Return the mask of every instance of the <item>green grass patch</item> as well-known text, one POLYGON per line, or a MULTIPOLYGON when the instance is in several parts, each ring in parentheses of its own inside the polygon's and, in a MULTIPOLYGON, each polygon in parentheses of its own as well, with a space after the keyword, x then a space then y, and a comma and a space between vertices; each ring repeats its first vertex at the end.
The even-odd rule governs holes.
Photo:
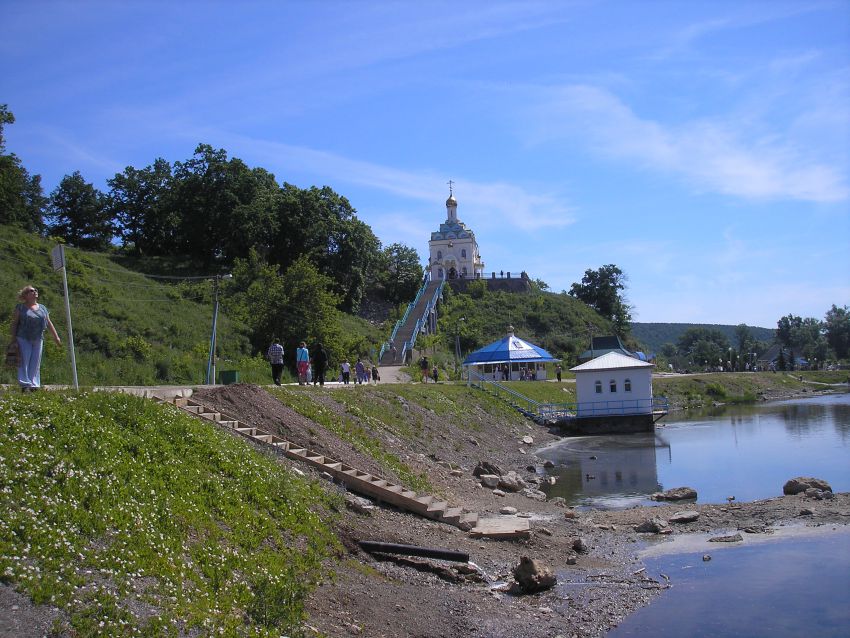
MULTIPOLYGON (((326 392, 325 390, 305 386, 296 388, 272 388, 268 391, 285 405, 329 430, 342 439, 352 444, 358 451, 371 457, 383 467, 394 474, 403 485, 416 491, 432 491, 432 487, 424 474, 417 474, 394 454, 385 449, 381 439, 369 432, 366 425, 388 430, 383 422, 359 409, 357 414, 342 416, 314 399, 312 395, 317 392, 326 392)), ((333 400, 338 397, 329 395, 333 400)))
POLYGON ((296 633, 304 617, 304 600, 321 577, 321 563, 338 545, 325 517, 339 505, 318 486, 291 474, 276 461, 206 423, 144 399, 106 393, 17 395, 0 394, 0 580, 29 595, 35 603, 54 605, 68 614, 71 634, 90 636, 175 635, 272 636, 296 633))

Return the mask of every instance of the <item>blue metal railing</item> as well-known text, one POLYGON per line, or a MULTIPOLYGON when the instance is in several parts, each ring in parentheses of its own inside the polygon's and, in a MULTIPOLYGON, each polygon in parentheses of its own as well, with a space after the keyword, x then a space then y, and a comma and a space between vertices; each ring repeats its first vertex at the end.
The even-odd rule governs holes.
POLYGON ((541 406, 539 402, 523 395, 495 381, 487 379, 470 369, 468 369, 468 384, 483 390, 492 392, 496 397, 501 398, 517 408, 523 408, 525 412, 535 415, 537 415, 541 406))
MULTIPOLYGON (((410 313, 418 302, 422 295, 425 291, 430 281, 430 271, 423 276, 422 285, 418 291, 414 300, 410 303, 408 305, 402 318, 396 322, 388 342, 383 343, 378 357, 378 361, 381 361, 384 354, 389 347, 389 342, 395 342, 398 331, 405 323, 410 313)), ((402 354, 404 354, 404 350, 403 348, 402 354)), ((402 355, 402 362, 404 359, 402 355)))
POLYGON ((436 304, 441 294, 444 283, 444 281, 440 281, 440 282, 431 298, 426 305, 420 318, 418 319, 410 338, 403 349, 402 357, 402 361, 404 361, 404 355, 407 350, 412 350, 415 344, 418 334, 421 330, 429 314, 436 304))

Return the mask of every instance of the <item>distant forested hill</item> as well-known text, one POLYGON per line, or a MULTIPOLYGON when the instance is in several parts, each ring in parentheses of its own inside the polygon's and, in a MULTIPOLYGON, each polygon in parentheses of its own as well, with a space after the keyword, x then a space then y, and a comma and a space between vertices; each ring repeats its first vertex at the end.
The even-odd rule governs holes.
MULTIPOLYGON (((737 326, 733 325, 679 323, 631 323, 631 330, 633 337, 641 343, 649 352, 658 352, 664 343, 676 343, 681 335, 690 328, 696 327, 721 331, 733 345, 736 341, 735 332, 737 326)), ((772 343, 775 335, 775 329, 748 326, 755 340, 772 343)))

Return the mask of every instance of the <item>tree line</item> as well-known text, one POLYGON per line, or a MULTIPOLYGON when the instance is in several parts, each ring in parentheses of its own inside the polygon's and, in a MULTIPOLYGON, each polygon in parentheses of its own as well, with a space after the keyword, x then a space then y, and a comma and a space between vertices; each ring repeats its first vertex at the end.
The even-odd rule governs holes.
POLYGON ((6 152, 2 126, 14 123, 14 116, 5 105, 0 105, 0 222, 61 239, 74 247, 98 251, 119 249, 134 257, 185 256, 199 269, 231 270, 239 259, 259 259, 281 273, 303 258, 331 280, 339 310, 356 313, 366 293, 397 304, 414 297, 423 273, 416 249, 397 243, 384 247, 347 199, 328 186, 301 188, 285 182, 279 186, 273 174, 261 167, 249 168, 243 161, 207 144, 199 144, 190 159, 171 163, 159 157, 143 169, 129 166, 107 181, 108 191, 103 192, 87 181, 78 170, 66 175, 49 196, 44 196, 39 175, 30 175, 16 154, 6 152))
POLYGON ((812 317, 804 318, 790 314, 778 319, 774 342, 760 341, 754 338, 750 328, 745 324, 740 324, 736 327, 734 339, 730 340, 722 331, 713 328, 693 327, 684 332, 675 344, 666 342, 661 350, 661 354, 667 362, 679 369, 709 369, 739 370, 752 369, 753 365, 775 344, 780 346, 774 364, 777 369, 794 369, 799 359, 804 359, 809 368, 823 368, 831 361, 835 362, 850 359, 850 310, 847 306, 839 307, 833 304, 823 320, 812 317))

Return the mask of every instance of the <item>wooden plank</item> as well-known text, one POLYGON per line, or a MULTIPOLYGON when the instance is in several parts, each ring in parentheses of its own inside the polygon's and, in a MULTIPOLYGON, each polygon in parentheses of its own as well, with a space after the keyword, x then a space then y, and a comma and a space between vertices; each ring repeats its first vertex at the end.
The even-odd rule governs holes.
POLYGON ((530 536, 530 524, 528 519, 509 516, 504 516, 492 518, 479 519, 475 527, 469 532, 472 537, 485 537, 501 539, 520 538, 526 538, 530 536))

